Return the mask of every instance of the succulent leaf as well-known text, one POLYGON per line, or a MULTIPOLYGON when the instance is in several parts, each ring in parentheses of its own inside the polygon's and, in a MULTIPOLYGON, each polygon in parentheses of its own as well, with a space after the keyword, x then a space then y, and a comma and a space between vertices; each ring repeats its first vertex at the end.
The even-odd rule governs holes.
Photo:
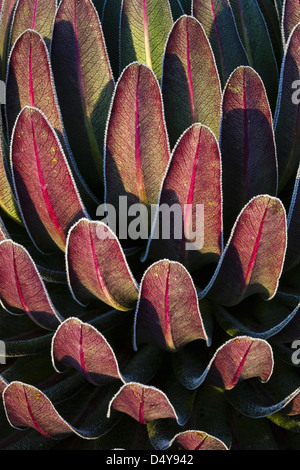
POLYGON ((118 310, 129 310, 134 308, 137 298, 137 286, 126 260, 123 250, 117 238, 111 230, 103 222, 90 221, 84 218, 80 220, 70 229, 67 242, 66 257, 67 269, 70 289, 76 300, 82 303, 87 302, 93 298, 97 298, 118 310), (110 258, 110 263, 105 262, 108 255, 110 258))
POLYGON ((273 126, 273 122, 268 100, 262 80, 253 68, 240 66, 230 76, 223 92, 221 129, 220 134, 220 148, 222 159, 222 171, 225 231, 226 235, 229 233, 237 216, 244 206, 252 198, 264 192, 273 196, 277 196, 277 183, 278 177, 276 147, 273 126), (262 165, 262 171, 257 172, 257 167, 262 165))
POLYGON ((105 463, 119 463, 126 451, 150 451, 162 463, 203 463, 196 450, 300 450, 300 357, 299 140, 300 71, 299 66, 300 3, 294 0, 49 0, 0 0, 0 273, 0 450, 101 450, 113 452, 105 463))
POLYGON ((203 26, 212 47, 215 57, 223 86, 234 69, 238 66, 245 65, 249 65, 249 59, 242 43, 237 29, 235 20, 229 0, 193 0, 192 5, 192 13, 199 21, 203 26))
POLYGON ((173 23, 169 0, 123 0, 121 9, 120 32, 120 66, 122 70, 132 62, 137 61, 146 65, 151 68, 160 81, 162 70, 162 62, 164 50, 164 46, 173 23))
POLYGON ((103 185, 103 153, 104 133, 107 116, 114 87, 114 81, 106 51, 106 47, 98 14, 90 0, 75 2, 71 0, 63 0, 60 4, 55 16, 51 46, 51 62, 57 94, 70 145, 79 170, 86 182, 100 200, 102 199, 103 185), (66 46, 61 48, 62 41, 66 46), (76 56, 76 61, 72 60, 76 56))
POLYGON ((157 203, 161 182, 169 160, 169 145, 164 120, 161 92, 157 79, 151 69, 145 65, 135 62, 125 68, 116 86, 106 130, 105 151, 105 202, 112 205, 119 212, 120 197, 128 196, 128 205, 140 203, 146 206, 157 203), (118 136, 120 127, 122 128, 122 137, 118 136))
POLYGON ((54 18, 56 10, 56 0, 45 1, 37 0, 17 0, 10 30, 10 41, 9 48, 11 49, 17 39, 25 30, 29 29, 38 31, 43 38, 47 46, 49 46, 52 35, 52 30, 54 18))
POLYGON ((173 148, 181 134, 192 124, 199 122, 209 127, 218 139, 219 132, 221 93, 220 81, 212 49, 202 25, 193 16, 182 15, 174 24, 170 32, 166 45, 163 63, 162 92, 167 126, 171 147, 173 148))
POLYGON ((188 272, 180 263, 167 260, 162 260, 151 265, 146 271, 141 282, 139 298, 135 316, 135 327, 134 334, 135 342, 139 343, 144 341, 156 344, 160 347, 169 350, 174 351, 183 346, 189 342, 199 339, 208 340, 207 336, 201 315, 196 291, 191 278, 188 272))
POLYGON ((13 132, 11 147, 11 159, 14 184, 23 220, 35 245, 43 252, 53 251, 55 245, 64 251, 68 232, 74 222, 85 216, 86 212, 82 202, 62 148, 53 127, 39 109, 25 106, 18 116, 13 132))

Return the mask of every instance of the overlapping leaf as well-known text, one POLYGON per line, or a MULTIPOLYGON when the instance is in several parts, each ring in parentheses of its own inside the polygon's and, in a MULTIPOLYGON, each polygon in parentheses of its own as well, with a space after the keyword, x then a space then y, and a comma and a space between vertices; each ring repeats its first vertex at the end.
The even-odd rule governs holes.
POLYGON ((39 108, 47 117, 49 121, 58 134, 63 143, 63 127, 56 97, 56 93, 53 84, 52 73, 47 49, 42 37, 37 31, 31 30, 25 30, 19 37, 12 48, 8 64, 9 66, 6 83, 6 99, 10 106, 6 106, 6 112, 7 124, 9 135, 11 135, 16 118, 25 105, 39 108))
POLYGON ((105 145, 105 167, 106 203, 111 204, 118 211, 121 196, 126 196, 128 205, 139 203, 146 205, 157 203, 160 187, 169 159, 169 149, 167 135, 164 122, 161 93, 156 77, 151 70, 145 65, 137 63, 131 63, 123 72, 117 84, 108 121, 105 145))
MULTIPOLYGON (((96 422, 78 427, 74 426, 64 418, 57 410, 52 401, 43 391, 36 387, 19 381, 13 381, 6 386, 3 392, 3 400, 7 418, 10 424, 17 429, 32 428, 48 439, 53 439, 57 440, 64 439, 73 435, 86 439, 93 439, 98 438, 107 432, 115 423, 115 419, 107 420, 105 414, 107 409, 105 396, 98 397, 104 402, 94 412, 96 422)), ((74 406, 78 407, 82 405, 79 400, 74 406)), ((92 395, 91 398, 97 399, 92 395)))
POLYGON ((177 420, 178 418, 175 410, 165 393, 155 387, 143 385, 135 382, 131 382, 122 386, 112 399, 109 405, 107 416, 110 417, 111 410, 116 410, 129 415, 140 423, 142 424, 146 424, 157 419, 162 419, 171 418, 177 420))
POLYGON ((272 44, 267 26, 257 1, 248 2, 244 0, 231 0, 230 2, 235 18, 238 31, 248 56, 249 63, 261 77, 266 88, 269 100, 272 107, 276 104, 278 85, 278 70, 272 44), (265 47, 260 47, 262 43, 265 47))
POLYGON ((23 219, 33 241, 41 251, 52 251, 56 245, 64 251, 68 231, 74 223, 86 214, 60 143, 54 130, 41 111, 35 108, 25 107, 19 115, 13 133, 11 147, 11 158, 14 183, 23 219))
MULTIPOLYGON (((122 0, 115 0, 114 2, 110 2, 104 1, 101 11, 101 22, 106 44, 109 57, 112 69, 115 80, 117 80, 119 76, 120 70, 119 62, 120 58, 119 50, 120 28, 120 15, 122 0)), ((100 16, 100 11, 98 8, 98 10, 100 16)))
POLYGON ((231 312, 227 309, 214 303, 214 313, 218 322, 227 333, 231 335, 242 334, 251 336, 267 340, 270 338, 280 341, 281 337, 290 339, 292 341, 297 338, 297 327, 293 326, 298 324, 298 320, 300 315, 299 305, 292 309, 276 298, 266 303, 262 298, 259 304, 257 301, 254 308, 252 304, 239 306, 236 311, 231 312), (254 317, 254 310, 255 308, 255 320, 254 317))
POLYGON ((287 241, 286 216, 284 206, 279 199, 266 195, 260 195, 253 198, 243 209, 237 219, 216 270, 209 284, 202 292, 201 296, 207 294, 219 303, 227 306, 235 305, 250 295, 259 294, 266 300, 271 299, 276 293, 283 266, 285 256, 287 241))
POLYGON ((167 127, 172 148, 180 136, 189 126, 196 122, 209 126, 218 139, 219 132, 221 93, 220 82, 212 50, 209 42, 202 26, 196 19, 190 16, 184 15, 175 22, 168 38, 166 45, 163 67, 162 88, 167 127))
POLYGON ((222 123, 220 133, 220 144, 222 159, 222 177, 224 200, 224 223, 228 235, 237 216, 247 202, 253 197, 263 193, 276 196, 277 192, 277 166, 276 149, 271 112, 263 83, 259 75, 250 67, 238 67, 230 76, 224 90, 222 105, 222 123))
POLYGON ((235 68, 241 65, 249 65, 248 57, 239 36, 231 7, 228 0, 193 0, 192 7, 192 14, 199 20, 203 27, 211 44, 216 60, 221 79, 224 86, 229 76, 235 68))
POLYGON ((12 130, 18 115, 25 106, 36 107, 42 111, 55 131, 59 139, 64 151, 79 190, 88 210, 94 210, 97 201, 90 191, 78 170, 77 165, 74 160, 62 120, 59 106, 56 94, 48 50, 42 37, 37 31, 31 30, 25 30, 16 41, 11 51, 8 63, 8 70, 6 80, 6 99, 8 104, 5 109, 8 136, 11 137, 12 130))
POLYGON ((231 390, 236 387, 238 383, 258 376, 261 382, 267 382, 272 375, 274 364, 273 352, 271 347, 267 341, 249 336, 238 336, 223 343, 215 352, 207 365, 203 367, 200 357, 195 356, 194 352, 186 349, 175 358, 174 366, 179 380, 183 385, 189 389, 196 389, 206 380, 215 386, 225 390, 231 390))
POLYGON ((129 268, 122 248, 117 238, 111 230, 104 223, 96 221, 89 221, 83 218, 76 223, 71 229, 68 236, 66 254, 67 270, 70 288, 73 295, 76 300, 82 303, 88 302, 89 300, 97 298, 119 310, 129 310, 134 308, 138 295, 136 283, 129 268), (110 260, 109 264, 106 259, 110 260))
POLYGON ((297 25, 293 30, 286 45, 284 59, 282 63, 276 110, 274 118, 274 126, 277 151, 279 178, 279 192, 285 187, 290 178, 295 178, 299 162, 299 131, 300 127, 299 96, 300 58, 299 50, 300 38, 300 25, 297 25))
POLYGON ((257 0, 261 11, 263 14, 269 32, 277 62, 279 67, 282 59, 283 48, 281 31, 282 9, 282 0, 275 0, 274 2, 271 0, 257 0))
POLYGON ((1 69, 1 79, 5 80, 7 65, 8 52, 9 42, 10 29, 15 7, 18 0, 1 0, 1 16, 0 39, 0 47, 1 69))
POLYGON ((289 419, 295 417, 297 422, 297 415, 299 415, 299 400, 300 394, 298 370, 293 367, 288 367, 285 362, 275 360, 272 374, 269 380, 263 384, 257 382, 255 388, 251 382, 246 381, 240 384, 240 387, 232 390, 228 396, 229 401, 238 411, 247 416, 253 418, 263 418, 268 416, 271 419, 280 421, 280 417, 289 419))
POLYGON ((61 321, 61 317, 52 304, 44 284, 32 259, 24 247, 10 240, 5 240, 0 243, 0 271, 1 275, 0 290, 0 299, 1 303, 5 309, 12 313, 25 313, 36 323, 46 329, 55 329, 61 321))
POLYGON ((222 199, 221 176, 221 159, 218 144, 215 137, 208 127, 199 124, 194 124, 186 130, 178 141, 171 156, 171 160, 161 190, 157 214, 148 246, 150 258, 158 259, 164 257, 167 252, 169 259, 183 263, 190 270, 194 270, 207 263, 218 261, 222 248, 222 199))
POLYGON ((120 374, 117 360, 111 347, 103 335, 92 326, 74 317, 68 319, 62 323, 56 331, 52 341, 52 354, 55 370, 60 371, 63 366, 75 368, 81 372, 88 381, 96 385, 103 385, 113 380, 118 379, 123 380, 120 374))
POLYGON ((120 62, 121 70, 132 62, 137 61, 143 63, 152 68, 158 79, 161 79, 162 67, 162 62, 164 50, 164 46, 173 23, 169 2, 168 0, 123 0, 121 9, 120 32, 120 62))
POLYGON ((73 155, 84 179, 98 197, 102 199, 103 183, 103 148, 105 124, 114 87, 114 82, 98 15, 91 1, 87 0, 76 2, 72 0, 63 0, 60 4, 55 17, 51 47, 51 62, 59 103, 73 155), (60 47, 63 42, 64 47, 60 47))
POLYGON ((300 21, 300 6, 298 0, 284 0, 282 11, 282 38, 284 46, 287 42, 294 28, 300 21))
POLYGON ((13 189, 10 168, 9 168, 7 147, 2 127, 2 120, 0 120, 0 206, 2 210, 14 220, 19 223, 21 223, 21 218, 18 206, 13 189))
POLYGON ((153 343, 164 349, 174 351, 186 344, 197 339, 205 339, 208 343, 208 339, 201 315, 196 291, 192 279, 184 266, 179 263, 167 260, 163 260, 151 265, 146 271, 141 282, 138 305, 136 310, 134 334, 135 348, 137 343, 148 342, 153 343))
POLYGON ((189 431, 184 431, 175 435, 172 441, 171 440, 171 445, 175 445, 185 450, 191 450, 195 451, 200 450, 213 450, 217 451, 224 450, 228 450, 227 446, 221 441, 217 438, 205 432, 194 430, 187 430, 189 431))
POLYGON ((10 50, 17 39, 25 30, 30 29, 38 31, 40 33, 47 45, 49 45, 52 33, 53 22, 56 10, 56 0, 18 0, 15 9, 10 32, 10 50))

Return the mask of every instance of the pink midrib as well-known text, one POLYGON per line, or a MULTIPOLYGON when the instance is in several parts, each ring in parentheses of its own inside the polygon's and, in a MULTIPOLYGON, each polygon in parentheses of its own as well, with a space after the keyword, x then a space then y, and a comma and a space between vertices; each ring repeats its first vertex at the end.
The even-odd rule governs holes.
POLYGON ((26 405, 29 413, 29 415, 35 427, 44 437, 49 438, 51 439, 52 437, 43 430, 38 423, 32 411, 29 400, 27 396, 25 388, 23 388, 26 401, 26 405))
POLYGON ((201 130, 200 128, 196 150, 193 163, 192 173, 189 190, 187 201, 187 208, 184 222, 185 228, 187 224, 191 224, 192 209, 192 205, 193 203, 195 186, 197 169, 199 159, 199 155, 201 136, 201 130))
POLYGON ((22 307, 22 309, 28 313, 30 312, 30 309, 28 308, 22 292, 21 286, 19 280, 17 272, 16 261, 15 262, 15 257, 13 254, 13 264, 15 276, 15 280, 18 294, 22 307))
POLYGON ((230 386, 231 388, 235 386, 236 385, 238 381, 243 367, 247 358, 249 352, 252 345, 252 343, 250 343, 242 359, 234 376, 231 382, 230 386))
POLYGON ((64 232, 62 229, 53 209, 42 173, 38 150, 36 142, 34 126, 31 120, 31 127, 33 139, 34 152, 35 152, 37 170, 41 189, 46 206, 49 217, 55 228, 64 245, 66 240, 64 232))
POLYGON ((266 217, 267 209, 265 209, 259 228, 254 247, 251 256, 248 266, 247 271, 244 277, 244 281, 245 285, 248 285, 250 281, 257 255, 260 241, 262 233, 265 217, 266 217))
POLYGON ((203 445, 205 441, 207 438, 207 436, 205 436, 203 440, 198 444, 194 450, 200 450, 200 449, 203 445))
POLYGON ((79 349, 80 365, 83 372, 86 377, 88 376, 87 366, 86 366, 84 354, 83 347, 83 339, 82 328, 80 328, 80 334, 79 345, 79 349))
POLYGON ((165 338, 167 345, 170 349, 174 349, 175 348, 172 336, 171 326, 170 315, 169 298, 169 294, 170 270, 170 266, 169 264, 166 279, 165 297, 164 300, 165 326, 165 338))
POLYGON ((140 71, 139 70, 138 75, 136 89, 135 115, 135 157, 136 169, 137 185, 138 195, 141 202, 147 204, 147 199, 142 169, 140 137, 139 125, 140 125, 139 105, 139 101, 138 97, 139 91, 140 71))
POLYGON ((189 37, 188 24, 186 21, 186 41, 187 45, 186 49, 187 55, 186 60, 187 58, 187 69, 188 85, 190 101, 191 113, 191 119, 192 123, 196 123, 197 119, 195 104, 195 100, 193 84, 191 68, 190 51, 190 44, 189 37))
POLYGON ((224 78, 224 80, 227 75, 226 66, 224 58, 224 53, 222 41, 218 23, 213 2, 213 0, 211 0, 211 6, 214 24, 216 32, 218 44, 219 44, 220 56, 221 64, 224 78))
POLYGON ((104 295, 109 302, 113 304, 116 304, 113 299, 106 286, 105 282, 101 273, 98 261, 96 252, 92 235, 91 231, 89 231, 90 241, 91 250, 95 269, 96 273, 97 280, 104 295))
POLYGON ((139 420, 140 424, 146 424, 146 423, 144 415, 144 401, 145 403, 144 396, 144 390, 142 390, 142 395, 140 400, 139 413, 139 420))
POLYGON ((37 2, 38 4, 37 0, 35 2, 33 16, 32 25, 32 29, 34 30, 36 25, 36 21, 37 9, 37 2))

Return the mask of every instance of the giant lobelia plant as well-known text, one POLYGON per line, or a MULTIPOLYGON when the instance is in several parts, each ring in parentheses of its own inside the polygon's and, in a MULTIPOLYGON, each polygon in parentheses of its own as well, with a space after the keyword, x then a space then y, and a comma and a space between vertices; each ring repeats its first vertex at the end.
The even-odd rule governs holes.
POLYGON ((299 303, 300 299, 300 190, 299 186, 300 134, 299 82, 300 78, 300 8, 297 0, 94 0, 1 0, 0 54, 2 83, 5 87, 5 102, 1 104, 0 219, 0 390, 2 397, 0 416, 0 449, 96 449, 159 450, 300 449, 299 303), (169 222, 169 236, 165 236, 165 222, 169 222))

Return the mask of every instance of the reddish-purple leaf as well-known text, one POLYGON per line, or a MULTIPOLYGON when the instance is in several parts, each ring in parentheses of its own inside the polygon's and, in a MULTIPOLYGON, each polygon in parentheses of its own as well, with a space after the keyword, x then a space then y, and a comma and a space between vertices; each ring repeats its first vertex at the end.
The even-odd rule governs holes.
POLYGON ((44 41, 38 32, 31 30, 25 30, 19 37, 15 43, 10 55, 8 69, 6 84, 6 100, 7 104, 6 109, 7 124, 9 135, 11 135, 14 124, 17 117, 21 110, 26 106, 37 107, 47 116, 47 118, 63 142, 63 127, 53 82, 52 74, 48 52, 44 41))
POLYGON ((46 290, 44 283, 32 259, 26 249, 22 246, 10 240, 5 240, 0 243, 0 301, 3 307, 12 314, 26 313, 35 323, 44 328, 52 330, 56 328, 61 321, 61 317, 53 305, 46 290))
POLYGON ((185 450, 217 450, 215 451, 224 450, 228 450, 228 447, 219 439, 205 432, 194 430, 189 430, 178 433, 171 441, 171 445, 175 445, 185 450))
POLYGON ((81 195, 88 209, 94 211, 97 202, 87 187, 85 182, 78 170, 77 165, 71 152, 66 132, 63 124, 60 110, 56 94, 48 50, 45 43, 38 31, 26 30, 16 41, 10 54, 8 71, 6 81, 6 118, 8 134, 11 135, 16 120, 20 112, 25 106, 36 107, 44 114, 56 133, 59 139, 81 195))
POLYGON ((232 10, 230 5, 229 0, 193 0, 192 9, 192 14, 199 20, 203 27, 211 44, 216 60, 221 79, 224 86, 229 76, 235 68, 241 65, 249 65, 248 58, 239 36, 236 26, 232 10))
POLYGON ((134 308, 136 303, 138 294, 137 285, 131 273, 121 246, 117 238, 111 230, 104 223, 97 221, 90 221, 86 219, 81 219, 70 230, 67 241, 66 256, 67 270, 70 288, 73 295, 76 300, 81 303, 85 303, 92 299, 97 298, 106 303, 119 310, 129 310, 134 308))
POLYGON ((87 215, 83 206, 63 151, 55 132, 41 111, 35 108, 25 107, 19 115, 13 133, 11 147, 11 157, 14 182, 23 219, 31 237, 38 248, 42 251, 53 250, 55 244, 64 251, 68 231, 74 222, 87 215))
POLYGON ((25 30, 30 29, 38 31, 41 35, 47 45, 49 45, 52 33, 53 22, 57 5, 55 0, 18 0, 14 12, 10 33, 10 49, 17 39, 25 30))
POLYGON ((286 44, 290 35, 294 28, 300 21, 300 5, 298 0, 284 0, 282 12, 282 36, 283 44, 286 44))
POLYGON ((114 82, 99 19, 98 14, 91 0, 83 0, 79 2, 72 0, 63 0, 60 4, 56 14, 51 45, 51 61, 55 83, 61 111, 72 152, 82 175, 84 179, 94 192, 101 199, 103 187, 103 148, 105 127, 111 99, 114 88, 114 82))
POLYGON ((204 264, 217 261, 222 251, 222 199, 221 176, 221 159, 218 144, 215 137, 208 127, 199 124, 194 124, 186 130, 179 140, 173 151, 160 194, 158 210, 150 239, 148 245, 150 258, 161 259, 167 254, 169 258, 182 263, 190 270, 196 269, 204 264))
POLYGON ((134 335, 134 342, 139 343, 148 342, 156 344, 160 347, 167 350, 174 351, 192 341, 199 339, 203 339, 208 341, 206 332, 204 327, 198 302, 197 295, 192 278, 184 266, 177 262, 166 260, 162 260, 151 265, 144 274, 141 283, 138 303, 135 316, 134 335))
POLYGON ((152 70, 143 64, 133 63, 124 70, 117 84, 108 121, 105 146, 105 164, 106 202, 113 205, 117 210, 121 196, 127 196, 129 205, 136 203, 148 205, 157 203, 160 187, 169 159, 169 145, 164 120, 161 94, 158 82, 152 70))
POLYGON ((95 439, 107 433, 116 422, 115 416, 108 420, 106 416, 108 404, 111 396, 108 392, 106 387, 97 387, 94 392, 90 390, 87 392, 85 400, 81 395, 76 401, 74 413, 82 412, 80 421, 83 425, 79 428, 75 427, 62 416, 58 412, 54 403, 57 401, 61 402, 64 395, 63 391, 64 384, 60 390, 62 395, 57 397, 53 404, 53 396, 32 385, 19 381, 13 381, 7 385, 3 392, 3 397, 4 407, 8 421, 14 427, 20 430, 31 428, 39 433, 48 439, 65 439, 74 435, 84 439, 95 439), (85 406, 93 409, 91 422, 86 422, 85 417, 85 406), (96 409, 95 402, 97 403, 96 409))
POLYGON ((221 88, 218 72, 211 47, 203 28, 201 24, 193 17, 184 15, 175 22, 166 44, 163 66, 162 91, 166 116, 166 120, 171 146, 172 148, 180 136, 189 126, 196 122, 209 126, 218 139, 220 120, 221 88))
POLYGON ((0 48, 1 68, 1 72, 0 74, 2 79, 5 79, 7 66, 7 62, 9 39, 10 29, 14 11, 17 0, 1 0, 0 5, 1 13, 0 42, 0 48))
POLYGON ((20 429, 29 427, 34 429, 41 433, 44 437, 59 439, 65 438, 72 434, 72 429, 70 425, 62 419, 62 418, 57 412, 50 400, 40 390, 33 386, 25 384, 21 382, 16 381, 10 383, 5 389, 3 393, 3 397, 5 409, 8 421, 12 426, 20 429))
POLYGON ((216 352, 209 368, 208 377, 215 385, 228 390, 232 389, 240 381, 255 377, 259 377, 262 383, 268 381, 273 371, 273 355, 271 346, 264 340, 244 336, 240 336, 232 339, 223 344, 216 352))
POLYGON ((300 73, 300 23, 293 30, 286 45, 284 58, 282 62, 277 103, 274 119, 274 126, 277 152, 279 181, 279 185, 278 190, 281 191, 290 179, 295 177, 299 163, 300 129, 300 110, 299 89, 300 83, 299 79, 300 73))
POLYGON ((120 66, 121 70, 133 61, 137 61, 145 64, 152 68, 156 76, 160 81, 162 70, 162 63, 164 48, 168 35, 173 23, 169 0, 123 0, 121 9, 120 30, 120 66))
POLYGON ((183 350, 178 353, 177 361, 174 365, 177 369, 176 373, 181 383, 188 389, 193 390, 198 389, 202 383, 206 381, 213 385, 222 389, 229 390, 233 389, 239 382, 250 378, 259 377, 261 382, 267 382, 270 378, 273 372, 273 368, 274 364, 272 348, 266 340, 244 335, 246 336, 237 336, 223 343, 215 352, 209 361, 206 367, 203 367, 203 358, 199 349, 198 357, 193 350, 183 350))
POLYGON ((222 158, 222 174, 224 209, 224 223, 226 230, 230 231, 237 216, 247 202, 253 197, 265 193, 276 197, 277 187, 277 163, 275 142, 271 112, 263 83, 259 75, 250 67, 238 67, 230 76, 224 90, 222 105, 222 117, 220 135, 220 146, 222 158))
POLYGON ((243 209, 237 219, 212 279, 201 295, 202 297, 207 293, 219 303, 228 306, 237 304, 247 297, 254 294, 260 294, 264 299, 269 300, 275 295, 281 274, 285 256, 287 242, 286 215, 282 202, 277 198, 266 195, 260 195, 253 198, 243 209))
POLYGON ((77 318, 70 317, 58 327, 52 340, 52 356, 55 370, 59 372, 64 366, 74 368, 81 372, 88 381, 97 386, 106 384, 116 379, 123 380, 120 374, 117 360, 113 351, 104 336, 91 325, 83 322, 77 318))
POLYGON ((178 420, 177 414, 165 393, 155 387, 143 385, 135 382, 130 382, 121 387, 112 399, 109 405, 107 416, 110 417, 111 410, 114 409, 129 415, 141 424, 146 424, 157 419, 171 418, 177 420, 178 420))

